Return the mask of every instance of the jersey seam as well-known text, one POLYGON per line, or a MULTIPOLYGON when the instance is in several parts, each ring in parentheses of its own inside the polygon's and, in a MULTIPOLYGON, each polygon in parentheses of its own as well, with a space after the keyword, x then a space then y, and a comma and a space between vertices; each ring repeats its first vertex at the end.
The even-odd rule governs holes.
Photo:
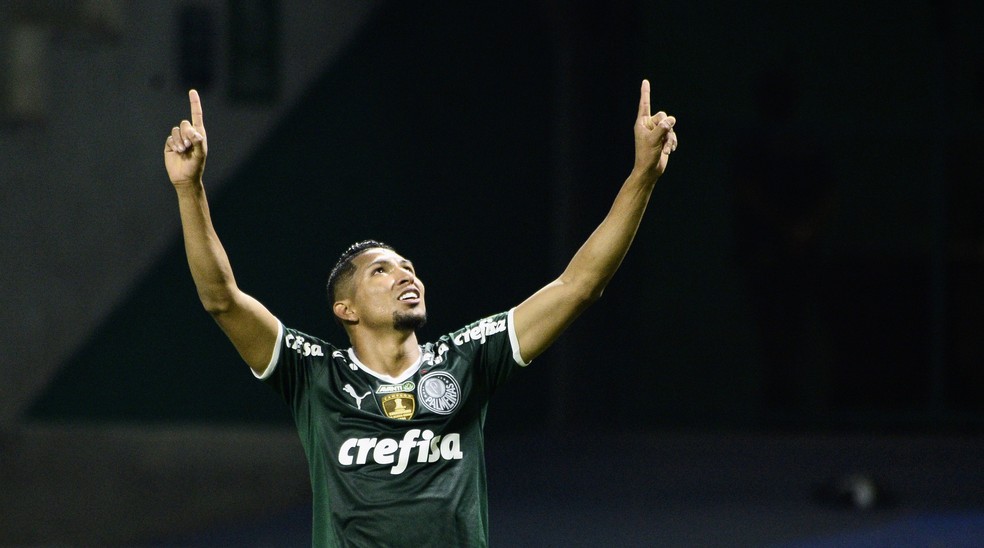
POLYGON ((266 380, 271 376, 276 368, 282 348, 282 341, 284 337, 284 333, 285 329, 283 324, 278 319, 278 333, 276 341, 270 361, 262 373, 258 374, 255 370, 251 370, 256 378, 260 380, 266 380))
POLYGON ((515 307, 508 311, 508 332, 510 344, 512 352, 512 357, 515 362, 522 367, 528 366, 531 362, 524 361, 522 357, 517 333, 516 332, 514 324, 514 315, 515 307))

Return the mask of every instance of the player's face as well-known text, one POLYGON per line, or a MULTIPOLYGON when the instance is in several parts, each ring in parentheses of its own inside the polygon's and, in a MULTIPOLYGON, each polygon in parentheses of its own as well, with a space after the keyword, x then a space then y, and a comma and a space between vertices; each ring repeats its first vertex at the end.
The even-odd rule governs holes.
POLYGON ((380 248, 365 250, 352 261, 355 266, 353 303, 360 316, 360 321, 370 325, 389 326, 399 330, 414 330, 422 326, 426 320, 426 309, 424 301, 424 286, 421 280, 417 277, 412 263, 393 251, 380 248))

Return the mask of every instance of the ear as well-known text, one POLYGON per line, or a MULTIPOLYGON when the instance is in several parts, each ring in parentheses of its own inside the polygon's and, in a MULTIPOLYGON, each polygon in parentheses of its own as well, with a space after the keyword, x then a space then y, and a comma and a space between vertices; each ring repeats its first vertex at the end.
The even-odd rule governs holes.
POLYGON ((344 322, 350 323, 354 323, 358 321, 358 315, 354 309, 349 304, 348 300, 342 300, 335 303, 332 308, 334 315, 344 322))

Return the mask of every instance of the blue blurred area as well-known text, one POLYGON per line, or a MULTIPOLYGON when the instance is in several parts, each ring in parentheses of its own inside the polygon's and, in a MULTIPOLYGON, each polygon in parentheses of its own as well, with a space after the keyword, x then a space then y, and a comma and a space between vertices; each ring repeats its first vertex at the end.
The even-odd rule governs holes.
POLYGON ((950 548, 972 548, 979 547, 984 536, 984 511, 972 512, 936 513, 919 514, 902 518, 882 526, 835 534, 820 538, 782 544, 788 548, 835 548, 906 547, 943 546, 950 548))
MULTIPOLYGON (((977 440, 873 438, 862 436, 813 439, 715 434, 612 435, 599 433, 581 436, 539 435, 491 435, 488 451, 491 539, 493 546, 770 546, 794 548, 865 547, 979 546, 984 530, 984 509, 980 480, 975 478, 981 444, 977 440), (872 478, 878 489, 861 506, 827 490, 827 477, 856 476, 860 470, 872 478), (922 462, 921 468, 912 468, 908 462, 922 462)), ((310 506, 283 510, 153 542, 152 546, 304 546, 310 543, 310 506)))
POLYGON ((305 506, 282 513, 255 520, 228 523, 211 529, 190 534, 184 533, 171 538, 155 540, 146 544, 147 547, 162 548, 250 547, 273 546, 285 548, 311 546, 311 506, 305 506))
MULTIPOLYGON (((754 512, 772 511, 782 516, 784 508, 753 508, 733 507, 730 520, 713 515, 701 515, 700 510, 686 509, 677 518, 703 522, 705 529, 700 546, 773 546, 777 548, 899 548, 937 546, 952 548, 978 548, 984 535, 984 511, 974 512, 922 514, 895 519, 884 525, 858 528, 818 537, 806 535, 803 539, 775 542, 769 532, 759 528, 755 532, 743 531, 742 522, 755 520, 754 512)), ((571 506, 531 514, 509 511, 507 506, 496 516, 492 546, 520 547, 555 546, 591 547, 613 543, 624 547, 691 546, 699 534, 693 530, 681 532, 646 514, 623 510, 617 512, 571 506), (572 527, 576 522, 591 526, 572 527)), ((147 545, 159 548, 261 547, 265 546, 292 547, 310 546, 310 508, 302 508, 258 523, 238 523, 190 536, 183 536, 147 545)))

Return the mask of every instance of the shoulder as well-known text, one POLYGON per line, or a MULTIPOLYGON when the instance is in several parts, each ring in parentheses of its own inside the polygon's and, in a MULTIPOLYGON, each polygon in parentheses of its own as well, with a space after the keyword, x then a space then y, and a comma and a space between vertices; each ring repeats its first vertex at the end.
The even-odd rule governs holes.
POLYGON ((513 313, 515 309, 494 314, 478 320, 440 338, 434 347, 438 357, 442 356, 444 352, 450 352, 456 355, 462 355, 511 356, 519 365, 528 365, 522 360, 519 350, 518 340, 513 322, 513 313))
POLYGON ((332 354, 338 349, 330 343, 324 340, 295 329, 282 325, 281 336, 282 347, 284 352, 293 352, 303 357, 313 356, 314 357, 323 357, 332 354))
POLYGON ((441 338, 441 341, 449 342, 455 346, 459 347, 473 345, 481 345, 486 343, 489 339, 501 334, 507 333, 510 314, 509 312, 500 312, 471 323, 441 338))

